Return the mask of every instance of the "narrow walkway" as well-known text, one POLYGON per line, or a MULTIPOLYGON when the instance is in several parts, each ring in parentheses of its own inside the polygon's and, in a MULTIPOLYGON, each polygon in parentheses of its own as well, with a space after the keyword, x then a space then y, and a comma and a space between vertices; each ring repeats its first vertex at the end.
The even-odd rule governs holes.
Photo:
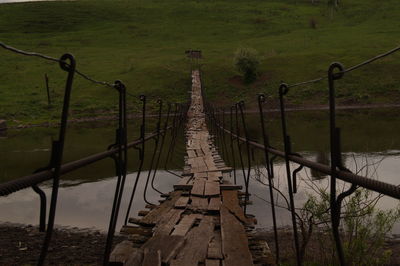
POLYGON ((193 70, 192 75, 192 86, 191 105, 188 112, 188 120, 186 128, 186 147, 187 151, 186 164, 181 181, 174 186, 174 191, 158 206, 149 211, 142 211, 138 213, 144 217, 140 219, 131 218, 129 222, 140 226, 124 226, 120 232, 129 234, 130 240, 120 243, 114 250, 111 256, 111 261, 126 265, 160 265, 185 266, 195 265, 218 266, 222 265, 233 266, 242 266, 253 265, 253 262, 262 265, 267 265, 268 248, 266 243, 250 243, 253 247, 253 255, 250 251, 248 238, 255 219, 250 219, 245 216, 240 205, 241 187, 231 184, 228 180, 232 169, 226 166, 214 146, 206 125, 201 88, 199 70, 193 70))

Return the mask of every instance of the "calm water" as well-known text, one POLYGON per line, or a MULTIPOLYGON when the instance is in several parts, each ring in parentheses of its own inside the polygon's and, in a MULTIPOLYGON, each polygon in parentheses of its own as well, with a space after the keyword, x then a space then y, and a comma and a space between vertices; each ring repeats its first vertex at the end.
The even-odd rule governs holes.
MULTIPOLYGON (((366 110, 352 111, 343 111, 338 114, 338 126, 342 128, 343 134, 342 150, 345 165, 354 171, 358 170, 367 163, 371 166, 364 169, 361 174, 397 185, 400 183, 398 176, 400 149, 400 141, 398 137, 400 130, 400 120, 398 110, 386 109, 379 111, 366 110)), ((113 163, 109 158, 62 177, 56 224, 68 226, 91 227, 106 229, 108 222, 116 180, 114 176, 113 163)), ((57 129, 32 128, 20 130, 9 130, 7 136, 0 138, 0 183, 17 177, 29 174, 37 168, 46 165, 50 151, 50 141, 57 136, 57 129)), ((288 128, 293 144, 293 150, 312 160, 328 163, 327 159, 329 151, 328 120, 328 113, 322 111, 288 113, 288 128)), ((65 161, 71 161, 103 150, 114 141, 113 123, 72 126, 68 131, 65 155, 65 161)), ((39 212, 39 201, 37 195, 29 188, 0 199, 0 221, 37 224, 39 212)), ((256 215, 259 227, 271 227, 270 210, 268 206, 269 195, 266 186, 255 180, 258 176, 253 169, 250 184, 251 201, 254 203, 248 208, 248 213, 256 215)), ((310 183, 326 188, 329 184, 326 178, 315 180, 317 173, 302 171, 299 176, 299 191, 296 197, 296 202, 299 207, 312 191, 308 188, 310 183)), ((131 216, 144 208, 143 189, 153 146, 152 140, 146 147, 145 169, 142 173, 131 216)), ((123 203, 121 207, 121 219, 126 211, 126 202, 135 179, 138 162, 137 151, 131 150, 129 154, 129 172, 123 203)), ((162 167, 157 173, 156 187, 165 192, 172 190, 172 186, 179 178, 164 170, 165 155, 162 160, 162 167)), ((280 119, 276 114, 268 114, 268 124, 272 145, 281 149, 280 119)), ((181 137, 174 152, 174 160, 168 164, 168 169, 174 169, 178 171, 183 167, 184 142, 181 137)), ((275 165, 276 179, 275 184, 286 191, 286 176, 282 161, 278 160, 275 165)), ((249 123, 249 131, 252 139, 261 140, 257 115, 249 115, 245 118, 249 123)), ((381 209, 395 208, 399 202, 385 196, 378 205, 381 209)), ((289 224, 288 211, 277 208, 279 224, 283 226, 289 224)), ((251 162, 253 166, 262 164, 263 155, 255 151, 251 162)), ((149 201, 156 203, 159 198, 158 194, 150 189, 147 195, 149 201)), ((129 138, 135 139, 138 133, 137 126, 131 126, 129 138)), ((242 170, 236 169, 237 181, 242 183, 242 170)), ((49 196, 51 182, 41 185, 49 196)), ((150 132, 154 127, 154 120, 148 127, 150 132)), ((400 232, 398 224, 393 232, 400 232)), ((265 169, 260 167, 261 173, 265 175, 265 169)), ((265 177, 261 175, 261 181, 266 182, 265 177)), ((231 161, 229 154, 226 160, 231 161)), ((169 135, 165 143, 169 143, 169 135)), ((278 203, 283 203, 282 197, 278 203)), ((236 166, 240 165, 237 159, 236 166)))

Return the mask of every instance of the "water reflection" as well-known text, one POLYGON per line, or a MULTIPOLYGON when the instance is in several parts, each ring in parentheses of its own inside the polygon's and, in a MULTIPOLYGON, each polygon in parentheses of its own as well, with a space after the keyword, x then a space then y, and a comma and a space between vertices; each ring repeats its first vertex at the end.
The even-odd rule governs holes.
MULTIPOLYGON (((343 161, 348 168, 355 172, 362 170, 361 174, 393 184, 399 185, 398 173, 400 158, 400 140, 397 135, 400 130, 400 118, 396 109, 381 110, 339 111, 338 124, 342 129, 342 139, 343 161), (367 164, 371 167, 361 168, 367 164)), ((114 167, 112 159, 106 159, 62 177, 62 185, 56 221, 57 224, 83 227, 94 227, 103 229, 107 227, 115 186, 114 167)), ((9 129, 6 138, 0 138, 0 183, 22 176, 27 175, 36 169, 47 164, 49 159, 51 140, 57 137, 57 128, 31 128, 21 130, 9 129)), ((329 144, 328 113, 323 111, 288 112, 288 131, 293 142, 292 149, 306 158, 320 163, 329 164, 329 144)), ((102 151, 115 140, 115 122, 71 126, 68 130, 64 161, 69 162, 102 151)), ((0 221, 38 224, 39 198, 30 188, 0 199, 0 221)), ((254 204, 249 207, 249 212, 256 215, 259 227, 268 227, 272 225, 271 214, 268 204, 269 199, 268 188, 252 179, 250 183, 251 200, 254 204)), ((329 187, 329 180, 316 171, 302 170, 299 175, 299 191, 295 198, 299 207, 308 198, 308 193, 312 193, 305 185, 303 178, 310 176, 315 184, 322 187, 329 187)), ((268 113, 266 117, 272 146, 282 150, 279 114, 268 113)), ((168 163, 168 169, 182 169, 185 154, 183 132, 181 132, 176 145, 173 160, 168 163)), ((156 186, 164 192, 169 192, 178 178, 164 171, 158 171, 156 186)), ((132 149, 128 154, 129 172, 126 192, 132 187, 138 164, 138 152, 132 149)), ((250 138, 262 142, 259 127, 259 115, 247 115, 250 138)), ((277 158, 275 166, 275 184, 285 190, 286 175, 282 159, 277 158)), ((147 170, 142 175, 132 215, 136 215, 138 210, 145 208, 142 196, 144 177, 147 177, 147 170)), ((384 196, 379 203, 379 208, 386 209, 395 207, 400 201, 384 196)), ((288 210, 277 208, 279 225, 291 224, 288 210)), ((252 165, 260 165, 263 172, 264 154, 256 150, 252 154, 252 165)), ((146 145, 144 169, 148 170, 154 142, 150 141, 146 145)), ((135 140, 139 134, 139 126, 129 122, 129 140, 135 140)), ((160 196, 150 189, 148 197, 151 201, 156 203, 160 196)), ((155 130, 155 120, 149 119, 148 132, 155 130)), ((129 193, 125 193, 121 209, 124 213, 129 193)), ((226 153, 223 158, 232 166, 232 154, 226 153)), ((237 170, 237 179, 242 183, 242 171, 237 170)), ((161 159, 160 169, 164 169, 165 152, 161 159)), ((43 185, 48 195, 50 182, 43 185)), ((236 155, 236 167, 240 169, 240 161, 236 155)), ((396 225, 395 232, 400 232, 399 225, 396 225)), ((167 148, 170 138, 168 134, 166 141, 167 148)), ((245 163, 247 154, 243 153, 245 163)), ((283 205, 282 198, 278 198, 283 205)))
MULTIPOLYGON (((329 155, 326 152, 322 151, 317 151, 315 157, 315 162, 327 165, 331 164, 330 163, 329 155)), ((312 179, 315 180, 319 180, 325 178, 326 176, 325 174, 313 169, 310 170, 310 171, 312 179)))
MULTIPOLYGON (((88 183, 75 183, 72 187, 70 182, 63 182, 63 186, 59 192, 59 196, 56 219, 56 224, 66 226, 73 226, 85 228, 93 227, 97 229, 106 230, 108 226, 116 183, 116 178, 115 177, 88 183)), ((39 218, 39 199, 36 193, 30 189, 26 189, 0 199, 0 221, 29 224, 38 224, 39 218)), ((130 194, 132 190, 136 173, 133 173, 127 176, 126 186, 121 205, 121 209, 117 226, 117 231, 121 227, 125 215, 130 194)), ((179 181, 177 177, 164 171, 158 171, 157 178, 156 187, 163 192, 168 192, 172 190, 175 183, 179 181)), ((143 189, 148 171, 142 173, 135 198, 135 202, 131 211, 131 217, 136 216, 138 211, 144 209, 145 205, 143 198, 143 189)), ((158 193, 150 188, 147 194, 148 200, 153 203, 157 203, 160 198, 158 193)), ((50 197, 51 191, 48 183, 44 190, 48 197, 50 197)))

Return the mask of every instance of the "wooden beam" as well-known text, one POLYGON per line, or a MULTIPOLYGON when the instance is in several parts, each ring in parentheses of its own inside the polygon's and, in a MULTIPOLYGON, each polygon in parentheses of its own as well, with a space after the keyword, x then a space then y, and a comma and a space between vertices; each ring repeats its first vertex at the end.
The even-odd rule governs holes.
POLYGON ((212 197, 219 196, 220 194, 220 187, 218 182, 208 181, 205 184, 204 196, 208 197, 212 197))
POLYGON ((214 224, 213 218, 209 216, 204 216, 200 223, 198 227, 193 228, 188 234, 186 238, 186 243, 184 247, 180 251, 177 255, 175 260, 172 260, 170 266, 178 266, 197 265, 201 262, 204 262, 207 254, 208 245, 213 236, 214 224))
POLYGON ((223 205, 220 212, 221 214, 220 218, 221 222, 222 247, 224 259, 222 263, 227 266, 248 266, 253 265, 253 261, 248 245, 248 241, 245 230, 242 224, 235 216, 231 214, 229 210, 223 205))

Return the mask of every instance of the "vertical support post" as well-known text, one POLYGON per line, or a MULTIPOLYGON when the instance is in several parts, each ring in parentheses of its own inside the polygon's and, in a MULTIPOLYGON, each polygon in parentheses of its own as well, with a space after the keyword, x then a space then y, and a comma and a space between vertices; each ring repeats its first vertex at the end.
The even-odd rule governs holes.
POLYGON ((340 223, 340 215, 341 201, 338 201, 336 197, 336 187, 337 171, 340 166, 341 168, 340 136, 340 129, 336 127, 336 117, 335 94, 335 85, 334 87, 335 80, 341 79, 344 74, 343 72, 344 68, 342 64, 338 63, 332 63, 328 70, 329 99, 330 123, 330 138, 331 168, 330 201, 331 218, 332 226, 332 231, 336 246, 338 257, 341 265, 346 265, 343 249, 340 237, 339 227, 340 223), (338 73, 334 73, 337 69, 338 73))
POLYGON ((133 187, 128 206, 127 211, 125 216, 124 225, 126 225, 128 221, 131 208, 134 197, 140 177, 144 162, 145 143, 144 139, 145 137, 146 115, 146 96, 144 95, 140 95, 139 98, 141 102, 142 100, 142 121, 140 127, 140 133, 141 147, 134 147, 139 153, 139 157, 140 161, 138 170, 136 176, 135 182, 133 187))
POLYGON ((68 119, 68 114, 73 81, 75 70, 76 64, 75 60, 73 56, 69 54, 65 54, 60 58, 59 62, 61 69, 67 72, 68 74, 65 88, 64 99, 61 117, 61 123, 59 133, 59 137, 57 141, 53 141, 52 146, 52 152, 50 166, 54 168, 53 177, 52 193, 51 198, 47 229, 44 241, 40 255, 38 265, 43 265, 47 254, 48 249, 51 239, 54 226, 58 194, 60 173, 63 156, 64 145, 65 143, 66 131, 68 119), (69 63, 66 62, 68 59, 69 63))
POLYGON ((263 107, 263 103, 265 102, 265 96, 262 94, 258 96, 258 101, 260 118, 260 122, 262 133, 264 145, 265 149, 264 148, 265 164, 267 169, 267 173, 269 189, 271 206, 274 233, 275 249, 276 254, 275 259, 277 266, 279 263, 279 247, 278 232, 276 220, 275 204, 274 197, 274 192, 273 190, 274 186, 273 177, 273 173, 271 168, 268 149, 270 148, 269 138, 266 131, 265 127, 263 107))
POLYGON ((118 219, 119 212, 126 178, 127 168, 127 128, 126 105, 126 89, 124 85, 121 81, 115 81, 114 88, 119 92, 119 117, 118 128, 116 131, 116 143, 110 146, 110 148, 117 146, 118 152, 113 158, 115 162, 116 167, 117 179, 117 183, 113 203, 109 225, 106 242, 104 254, 103 265, 108 265, 116 226, 118 219))
POLYGON ((242 172, 245 185, 246 183, 246 175, 245 168, 243 160, 239 136, 240 138, 240 132, 238 114, 238 107, 239 103, 236 103, 235 106, 235 116, 236 128, 237 142, 239 157, 242 170, 242 172))
POLYGON ((39 196, 40 198, 40 212, 39 227, 39 231, 41 232, 45 232, 46 230, 46 195, 43 190, 38 187, 37 185, 33 185, 32 188, 39 196))
POLYGON ((251 156, 250 151, 249 138, 245 120, 243 109, 244 107, 244 101, 240 101, 238 105, 239 105, 239 108, 241 116, 242 123, 243 125, 243 129, 245 137, 246 146, 248 162, 247 178, 245 175, 245 199, 244 214, 246 215, 248 201, 249 199, 249 184, 251 169, 251 156))
POLYGON ((286 121, 285 113, 284 98, 283 98, 287 93, 289 89, 287 85, 283 83, 279 88, 280 107, 281 115, 281 120, 283 136, 284 147, 285 155, 285 162, 287 178, 290 207, 292 222, 293 231, 294 237, 295 250, 296 250, 297 265, 302 265, 302 262, 300 254, 299 243, 297 228, 295 209, 291 174, 289 157, 288 157, 291 152, 291 143, 290 138, 287 134, 286 121))
POLYGON ((170 114, 171 106, 172 105, 168 104, 167 111, 167 116, 164 125, 163 129, 162 138, 160 146, 160 150, 157 159, 154 172, 153 173, 152 182, 151 180, 151 185, 153 189, 161 194, 163 194, 162 192, 155 188, 154 183, 155 178, 158 167, 163 149, 166 135, 167 134, 167 130, 169 119, 170 114))
POLYGON ((156 128, 157 135, 154 138, 155 141, 154 148, 150 163, 150 168, 149 168, 147 177, 144 189, 143 198, 145 202, 151 205, 155 205, 148 201, 146 196, 147 194, 148 182, 149 184, 151 173, 152 173, 154 161, 157 153, 159 141, 160 129, 161 118, 162 108, 162 100, 158 99, 157 102, 159 105, 158 119, 157 123, 156 128))
POLYGON ((235 186, 237 184, 236 169, 236 163, 234 147, 233 142, 234 137, 233 136, 233 109, 236 107, 232 106, 231 105, 230 112, 230 133, 231 131, 230 138, 230 142, 232 158, 233 173, 234 177, 234 182, 235 186))

